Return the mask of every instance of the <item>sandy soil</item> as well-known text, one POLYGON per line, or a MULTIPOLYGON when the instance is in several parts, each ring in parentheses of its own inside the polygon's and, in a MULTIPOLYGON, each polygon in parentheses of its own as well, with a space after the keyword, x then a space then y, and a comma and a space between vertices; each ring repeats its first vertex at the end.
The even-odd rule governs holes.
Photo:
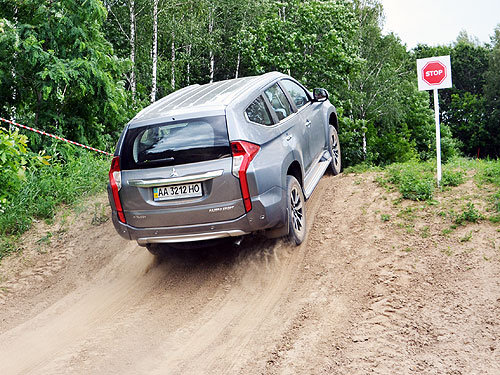
POLYGON ((297 247, 256 236, 246 238, 241 245, 192 251, 171 251, 161 260, 155 258, 144 249, 119 237, 109 221, 91 224, 92 218, 101 219, 99 206, 107 203, 103 195, 78 214, 61 212, 53 225, 39 223, 24 237, 22 254, 5 259, 0 266, 0 374, 438 374, 500 374, 500 227, 485 221, 448 230, 451 221, 446 212, 459 208, 465 195, 481 204, 480 193, 472 182, 439 195, 437 206, 397 200, 397 193, 389 193, 374 182, 375 174, 324 177, 307 206, 309 233, 304 245, 297 247))

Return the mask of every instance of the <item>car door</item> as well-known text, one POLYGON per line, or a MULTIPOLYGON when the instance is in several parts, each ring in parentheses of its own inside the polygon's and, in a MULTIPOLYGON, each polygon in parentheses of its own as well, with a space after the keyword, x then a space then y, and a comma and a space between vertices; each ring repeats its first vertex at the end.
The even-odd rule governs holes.
POLYGON ((320 108, 312 102, 306 90, 294 81, 287 79, 281 80, 280 84, 285 90, 296 109, 300 117, 301 126, 304 128, 304 133, 307 140, 307 149, 309 162, 306 166, 307 171, 312 163, 318 159, 324 150, 325 142, 325 129, 320 108))
POLYGON ((309 139, 301 117, 297 112, 296 109, 290 102, 282 87, 276 83, 264 90, 264 96, 268 103, 274 118, 280 131, 283 135, 283 139, 292 147, 297 158, 302 161, 305 169, 307 169, 311 163, 309 148, 309 139))

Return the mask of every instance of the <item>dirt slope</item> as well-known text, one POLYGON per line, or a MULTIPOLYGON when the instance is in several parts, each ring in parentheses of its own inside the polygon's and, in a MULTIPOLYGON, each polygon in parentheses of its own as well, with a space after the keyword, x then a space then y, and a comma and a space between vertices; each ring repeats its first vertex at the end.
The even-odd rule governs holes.
POLYGON ((256 236, 249 237, 239 246, 193 251, 170 251, 161 262, 133 243, 120 239, 109 221, 92 226, 91 219, 102 219, 97 205, 106 203, 104 195, 78 215, 61 214, 53 225, 39 224, 25 236, 23 254, 5 260, 0 267, 0 374, 335 374, 500 374, 500 226, 487 223, 470 224, 448 232, 449 220, 438 211, 459 205, 458 196, 479 194, 471 182, 441 195, 438 207, 411 202, 393 203, 398 194, 388 193, 374 182, 375 175, 324 177, 308 204, 309 235, 304 244, 298 248, 256 236))

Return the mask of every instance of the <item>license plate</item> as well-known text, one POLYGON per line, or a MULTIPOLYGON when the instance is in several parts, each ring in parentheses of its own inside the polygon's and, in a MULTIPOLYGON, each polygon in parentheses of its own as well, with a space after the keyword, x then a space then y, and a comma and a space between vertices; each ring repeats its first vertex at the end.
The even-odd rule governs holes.
POLYGON ((185 198, 200 197, 202 196, 202 188, 201 183, 193 183, 191 184, 174 185, 170 186, 158 187, 153 188, 153 195, 154 201, 160 201, 185 198))

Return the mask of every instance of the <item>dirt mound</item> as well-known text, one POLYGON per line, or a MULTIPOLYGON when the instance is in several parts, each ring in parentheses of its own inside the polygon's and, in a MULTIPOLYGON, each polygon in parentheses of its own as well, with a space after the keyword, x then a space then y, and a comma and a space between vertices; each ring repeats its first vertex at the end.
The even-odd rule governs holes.
POLYGON ((307 205, 309 229, 308 239, 299 247, 257 236, 247 237, 240 246, 223 246, 192 251, 172 250, 161 260, 156 259, 144 249, 119 237, 99 207, 106 205, 104 194, 79 214, 60 214, 53 225, 39 224, 25 236, 23 252, 4 261, 0 267, 0 374, 172 373, 311 374, 419 373, 426 374, 500 374, 500 349, 497 342, 500 335, 500 234, 497 226, 485 222, 460 227, 451 232, 446 216, 438 213, 458 195, 471 193, 469 184, 443 195, 438 207, 410 202, 394 204, 395 194, 386 192, 374 182, 375 175, 324 177, 307 205))

